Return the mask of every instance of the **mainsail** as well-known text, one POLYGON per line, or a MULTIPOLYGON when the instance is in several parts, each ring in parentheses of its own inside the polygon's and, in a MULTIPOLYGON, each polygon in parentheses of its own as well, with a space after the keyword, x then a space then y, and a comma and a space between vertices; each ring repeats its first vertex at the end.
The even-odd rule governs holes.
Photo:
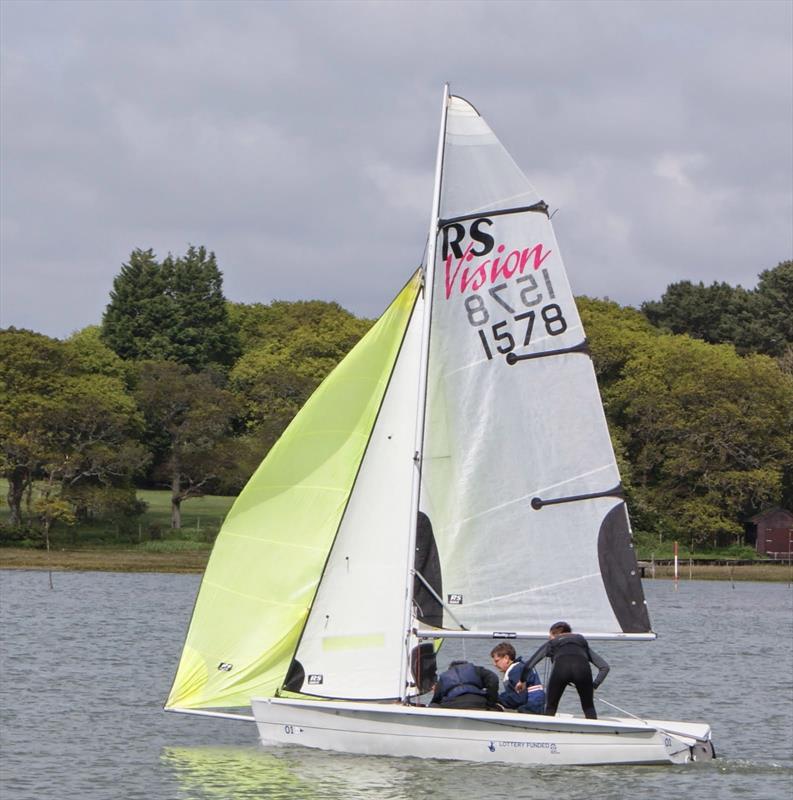
POLYGON ((578 631, 611 635, 651 631, 620 489, 620 480, 583 330, 544 203, 476 110, 460 97, 449 98, 433 297, 426 428, 422 470, 421 509, 431 522, 437 542, 443 578, 446 627, 479 631, 544 631, 557 619, 568 619, 578 631))
MULTIPOLYGON (((182 655, 166 708, 247 707, 252 696, 271 696, 282 686, 313 603, 336 534, 347 540, 343 519, 374 429, 384 432, 385 441, 376 445, 384 448, 399 431, 399 419, 386 432, 378 421, 387 387, 395 385, 392 378, 420 289, 420 276, 416 274, 369 332, 318 388, 261 464, 232 507, 219 534, 202 582, 182 655)), ((336 653, 355 645, 364 651, 376 641, 377 631, 338 630, 335 617, 327 652, 336 653)), ((359 575, 372 554, 353 555, 348 567, 359 575)), ((374 513, 366 529, 376 534, 380 521, 374 513)), ((359 596, 359 608, 373 603, 372 597, 359 596)), ((415 416, 416 390, 409 402, 411 416, 415 416)), ((338 562, 331 559, 329 575, 338 572, 338 562)), ((404 586, 405 563, 400 564, 400 585, 404 586)), ((398 381, 401 386, 411 376, 402 374, 398 381)), ((404 468, 409 476, 411 459, 404 468)))

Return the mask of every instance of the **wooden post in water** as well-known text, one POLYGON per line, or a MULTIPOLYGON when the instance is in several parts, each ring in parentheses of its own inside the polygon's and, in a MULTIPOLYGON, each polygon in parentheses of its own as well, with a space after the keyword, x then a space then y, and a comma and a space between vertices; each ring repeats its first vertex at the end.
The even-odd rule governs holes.
POLYGON ((690 556, 689 561, 689 580, 693 579, 692 578, 692 574, 693 568, 692 570, 693 564, 693 560, 690 556))
POLYGON ((679 575, 678 543, 676 540, 674 543, 674 584, 676 591, 678 587, 679 575))

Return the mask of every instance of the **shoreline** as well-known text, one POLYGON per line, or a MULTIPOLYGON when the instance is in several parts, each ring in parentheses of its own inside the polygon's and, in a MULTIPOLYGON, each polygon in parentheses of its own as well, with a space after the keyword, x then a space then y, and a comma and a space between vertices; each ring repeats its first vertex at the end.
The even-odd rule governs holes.
POLYGON ((193 550, 173 552, 151 552, 133 549, 62 549, 47 551, 34 549, 5 547, 0 549, 0 569, 22 569, 64 571, 154 572, 173 573, 203 573, 209 557, 209 550, 193 550))
MULTIPOLYGON (((0 551, 0 569, 22 569, 64 571, 155 572, 168 573, 203 573, 209 557, 210 550, 192 550, 173 552, 148 552, 133 548, 123 549, 110 548, 84 549, 62 549, 47 551, 25 548, 2 547, 0 551)), ((679 579, 750 581, 791 582, 793 572, 788 564, 783 562, 759 562, 752 564, 681 564, 679 568, 679 579)), ((654 578, 648 565, 645 569, 644 580, 673 580, 673 566, 656 564, 654 578)))

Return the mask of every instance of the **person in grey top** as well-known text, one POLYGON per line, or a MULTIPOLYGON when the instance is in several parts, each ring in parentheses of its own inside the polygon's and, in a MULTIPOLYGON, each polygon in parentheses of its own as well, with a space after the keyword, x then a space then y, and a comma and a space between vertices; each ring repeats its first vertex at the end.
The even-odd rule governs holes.
POLYGON ((550 627, 549 640, 538 649, 526 662, 526 668, 532 668, 545 657, 552 659, 553 667, 546 689, 546 699, 545 714, 552 716, 556 714, 559 702, 568 683, 572 683, 576 686, 585 718, 597 719, 593 694, 594 690, 602 683, 610 669, 608 663, 591 649, 583 636, 572 632, 571 626, 566 622, 558 622, 550 627), (590 662, 600 670, 593 682, 590 662))

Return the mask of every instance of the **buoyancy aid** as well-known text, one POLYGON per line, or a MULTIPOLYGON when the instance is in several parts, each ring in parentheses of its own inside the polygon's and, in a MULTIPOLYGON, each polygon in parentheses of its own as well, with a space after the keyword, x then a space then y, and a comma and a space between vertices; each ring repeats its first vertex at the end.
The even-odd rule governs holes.
POLYGON ((441 699, 451 699, 467 693, 485 695, 486 691, 474 665, 467 662, 454 665, 439 676, 438 682, 441 699))
POLYGON ((532 713, 542 713, 545 706, 545 693, 537 671, 533 668, 527 668, 519 656, 506 671, 504 678, 504 684, 505 690, 499 697, 500 702, 506 707, 532 713), (518 692, 516 686, 519 680, 525 684, 523 691, 518 692))

